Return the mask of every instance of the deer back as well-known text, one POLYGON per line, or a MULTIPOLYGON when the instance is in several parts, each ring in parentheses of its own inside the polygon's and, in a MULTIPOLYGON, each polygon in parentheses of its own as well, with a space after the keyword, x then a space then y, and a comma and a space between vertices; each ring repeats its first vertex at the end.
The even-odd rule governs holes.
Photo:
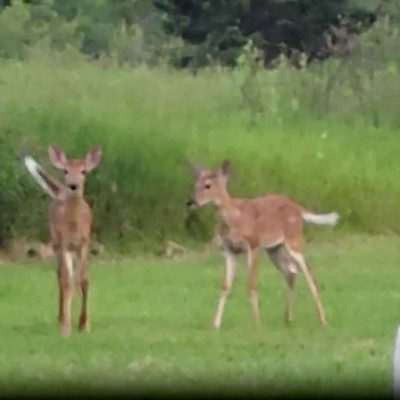
POLYGON ((286 240, 294 240, 301 236, 303 227, 302 211, 302 207, 288 198, 284 196, 276 194, 271 194, 264 196, 251 199, 236 199, 232 198, 232 208, 227 216, 221 215, 221 220, 219 234, 223 238, 232 243, 246 242, 252 247, 271 247, 286 240))

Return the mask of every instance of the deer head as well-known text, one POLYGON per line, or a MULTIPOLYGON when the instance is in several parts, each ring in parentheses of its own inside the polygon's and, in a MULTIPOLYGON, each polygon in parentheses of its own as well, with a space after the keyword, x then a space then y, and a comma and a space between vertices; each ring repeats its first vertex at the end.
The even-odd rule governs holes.
POLYGON ((187 207, 194 208, 201 207, 209 203, 212 203, 218 205, 227 197, 226 185, 230 170, 230 163, 228 160, 224 160, 221 166, 216 170, 211 170, 196 166, 192 166, 193 175, 195 180, 194 185, 194 190, 192 196, 187 203, 187 207))
POLYGON ((64 152, 55 146, 50 145, 48 151, 49 159, 54 167, 63 171, 64 173, 65 185, 70 194, 82 195, 84 188, 86 174, 96 168, 100 161, 102 153, 100 148, 98 145, 89 151, 83 159, 74 159, 68 160, 64 152))

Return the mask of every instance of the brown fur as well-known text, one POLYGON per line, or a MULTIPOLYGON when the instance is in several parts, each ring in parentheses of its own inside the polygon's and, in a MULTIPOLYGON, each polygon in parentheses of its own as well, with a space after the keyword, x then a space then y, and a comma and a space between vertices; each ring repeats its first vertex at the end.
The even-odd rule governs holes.
MULTIPOLYGON (((59 186, 55 192, 57 196, 50 203, 48 212, 50 237, 54 252, 57 258, 58 268, 57 272, 59 289, 59 327, 61 336, 69 336, 71 328, 71 304, 73 292, 73 278, 72 274, 76 274, 77 282, 80 288, 82 299, 81 311, 79 321, 79 330, 89 330, 87 306, 87 298, 89 285, 87 259, 91 230, 92 218, 91 209, 84 197, 85 174, 95 168, 100 161, 101 153, 99 148, 92 149, 84 159, 68 160, 62 151, 50 145, 49 150, 49 158, 55 167, 63 170, 65 175, 65 186, 59 186), (74 266, 68 265, 70 257, 76 260, 76 271, 70 271, 74 266), (72 191, 71 187, 76 187, 72 191)), ((52 178, 46 175, 46 181, 50 182, 52 178)), ((45 171, 41 171, 41 176, 45 175, 45 171)))
POLYGON ((326 324, 324 312, 319 296, 317 285, 304 261, 303 252, 303 213, 308 211, 288 197, 278 194, 269 194, 254 198, 232 198, 227 191, 227 181, 229 173, 229 162, 225 161, 221 167, 215 171, 203 168, 193 167, 195 182, 193 196, 188 205, 199 207, 212 202, 216 207, 219 215, 218 234, 224 250, 225 260, 225 270, 218 307, 213 320, 213 327, 220 328, 225 302, 230 292, 234 277, 235 267, 234 255, 246 251, 248 260, 247 285, 252 313, 255 320, 259 322, 258 296, 256 286, 256 280, 257 256, 260 250, 266 251, 274 264, 283 275, 286 283, 286 297, 285 318, 288 323, 292 320, 292 293, 295 282, 295 275, 299 269, 303 272, 316 305, 318 316, 322 325, 326 324))

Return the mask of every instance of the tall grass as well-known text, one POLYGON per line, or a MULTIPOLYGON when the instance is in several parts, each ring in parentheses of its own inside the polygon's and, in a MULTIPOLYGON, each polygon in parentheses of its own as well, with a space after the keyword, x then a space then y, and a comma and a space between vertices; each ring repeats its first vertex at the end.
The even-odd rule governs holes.
POLYGON ((16 155, 20 150, 28 151, 50 169, 46 153, 48 144, 53 143, 63 147, 69 156, 80 156, 96 143, 103 145, 104 158, 99 168, 89 177, 86 192, 95 212, 95 236, 106 242, 154 247, 165 239, 203 239, 209 236, 211 211, 199 211, 199 220, 190 226, 185 202, 191 191, 191 173, 185 161, 189 159, 215 167, 224 158, 230 158, 234 166, 229 189, 236 196, 252 196, 271 191, 286 193, 314 211, 338 210, 342 216, 342 228, 372 232, 399 231, 400 211, 400 172, 398 131, 400 115, 397 111, 400 83, 400 73, 395 65, 387 66, 371 74, 357 75, 351 67, 335 60, 306 70, 294 70, 283 64, 277 70, 250 72, 245 65, 233 70, 209 68, 195 74, 161 67, 154 69, 146 67, 126 68, 104 63, 89 63, 74 54, 50 54, 38 52, 25 62, 8 61, 0 64, 0 151, 2 163, 0 170, 0 231, 2 240, 18 235, 47 238, 45 197, 17 161, 16 155))

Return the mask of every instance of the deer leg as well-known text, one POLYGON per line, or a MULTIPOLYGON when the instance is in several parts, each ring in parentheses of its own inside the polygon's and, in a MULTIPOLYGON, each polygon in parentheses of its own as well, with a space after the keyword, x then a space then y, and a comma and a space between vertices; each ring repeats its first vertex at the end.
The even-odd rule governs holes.
POLYGON ((80 290, 81 296, 81 308, 79 320, 79 327, 78 325, 80 331, 89 331, 88 310, 87 302, 88 298, 88 291, 89 287, 88 272, 87 258, 88 252, 88 245, 85 244, 79 251, 78 260, 78 282, 80 290))
POLYGON ((234 254, 228 249, 224 247, 224 256, 225 260, 224 273, 220 295, 218 302, 217 308, 212 321, 212 325, 215 329, 219 329, 221 324, 226 300, 230 293, 235 274, 236 262, 234 254))
POLYGON ((69 336, 71 329, 71 307, 73 291, 72 281, 73 267, 73 259, 71 253, 64 251, 60 251, 58 258, 58 274, 59 296, 59 327, 60 335, 65 336, 69 336))
POLYGON ((267 249, 267 252, 272 262, 278 270, 280 272, 281 272, 285 280, 285 307, 284 316, 285 322, 289 324, 289 323, 293 322, 293 313, 294 291, 295 281, 297 270, 296 263, 292 259, 283 245, 279 245, 275 247, 267 249))
POLYGON ((257 276, 256 271, 257 273, 256 267, 257 269, 256 258, 256 250, 252 249, 249 246, 247 253, 248 259, 247 282, 247 289, 250 302, 252 315, 253 319, 258 326, 260 323, 260 317, 258 299, 258 295, 256 285, 257 276))
POLYGON ((293 311, 294 293, 295 279, 296 275, 292 273, 289 273, 285 275, 286 284, 285 299, 285 322, 289 324, 293 322, 293 311))
POLYGON ((315 303, 318 317, 322 326, 327 326, 324 309, 321 302, 318 288, 317 287, 316 282, 311 273, 305 262, 304 258, 302 254, 294 251, 289 249, 291 255, 304 274, 307 284, 312 296, 315 303))

